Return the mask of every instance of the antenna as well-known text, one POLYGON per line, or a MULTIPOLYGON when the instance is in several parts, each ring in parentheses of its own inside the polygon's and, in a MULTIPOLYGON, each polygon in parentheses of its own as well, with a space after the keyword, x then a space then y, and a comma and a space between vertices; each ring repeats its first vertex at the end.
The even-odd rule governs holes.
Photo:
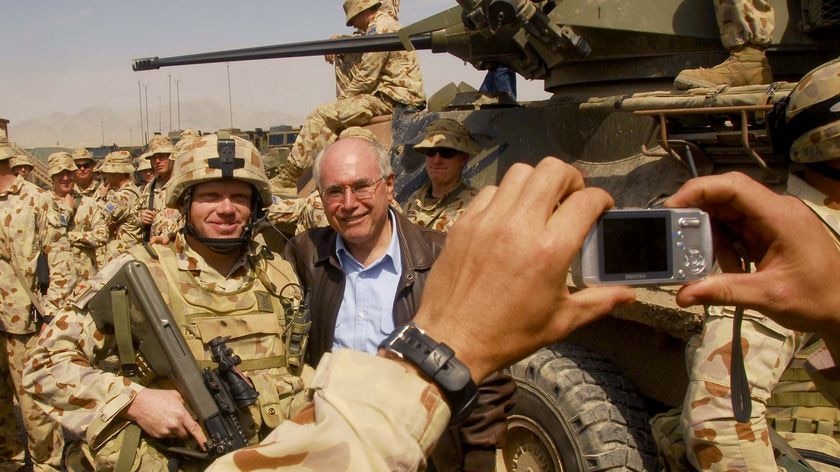
POLYGON ((230 77, 230 72, 229 63, 226 63, 227 73, 228 90, 229 100, 230 125, 230 129, 233 129, 232 106, 231 84, 230 77))

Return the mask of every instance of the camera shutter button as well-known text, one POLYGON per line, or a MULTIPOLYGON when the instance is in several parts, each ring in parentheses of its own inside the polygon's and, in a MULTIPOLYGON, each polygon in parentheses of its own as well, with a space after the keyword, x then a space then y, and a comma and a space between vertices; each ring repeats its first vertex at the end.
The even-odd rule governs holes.
POLYGON ((684 228, 689 227, 695 228, 696 227, 700 227, 701 223, 700 218, 690 217, 683 217, 678 220, 679 226, 684 228))

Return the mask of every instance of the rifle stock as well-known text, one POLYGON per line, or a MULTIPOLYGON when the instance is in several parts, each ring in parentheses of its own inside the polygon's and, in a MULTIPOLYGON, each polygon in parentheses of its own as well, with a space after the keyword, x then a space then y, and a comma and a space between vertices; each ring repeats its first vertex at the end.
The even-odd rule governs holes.
MULTIPOLYGON (((134 347, 157 375, 171 380, 205 431, 208 438, 207 453, 196 451, 185 454, 194 457, 203 454, 206 458, 215 457, 247 445, 248 432, 245 427, 255 428, 252 421, 244 427, 231 399, 210 390, 205 383, 205 376, 209 369, 202 373, 169 309, 165 303, 146 265, 138 261, 128 261, 122 267, 88 303, 88 309, 98 329, 104 332, 115 332, 115 310, 126 309, 134 347), (122 309, 114 300, 121 297, 128 298, 122 309)), ((134 365, 127 365, 121 348, 120 355, 124 373, 131 376, 134 365)), ((185 453, 184 448, 173 448, 174 452, 185 453)))

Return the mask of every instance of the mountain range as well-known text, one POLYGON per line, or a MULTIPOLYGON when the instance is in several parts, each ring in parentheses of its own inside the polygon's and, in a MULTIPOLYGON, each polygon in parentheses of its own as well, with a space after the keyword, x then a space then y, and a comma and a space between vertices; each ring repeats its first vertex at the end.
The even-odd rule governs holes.
MULTIPOLYGON (((100 107, 90 107, 74 115, 55 113, 45 117, 9 122, 9 134, 10 140, 25 148, 50 147, 74 148, 80 146, 92 147, 114 143, 123 146, 144 144, 141 134, 140 111, 117 110, 100 107)), ((195 128, 207 133, 224 128, 230 128, 230 112, 227 106, 211 100, 203 100, 180 103, 180 129, 195 128)), ((256 110, 248 107, 233 105, 233 127, 248 130, 259 128, 267 130, 272 126, 283 125, 301 125, 305 117, 293 116, 277 111, 256 110)), ((177 109, 173 106, 171 127, 169 123, 169 111, 168 106, 160 112, 150 109, 148 115, 149 135, 160 130, 163 134, 178 129, 177 109)))

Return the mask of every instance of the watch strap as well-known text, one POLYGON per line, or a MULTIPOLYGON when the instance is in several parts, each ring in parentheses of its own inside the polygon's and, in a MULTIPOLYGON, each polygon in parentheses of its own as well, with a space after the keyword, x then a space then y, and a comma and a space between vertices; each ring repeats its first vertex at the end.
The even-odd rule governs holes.
POLYGON ((439 387, 452 411, 452 423, 456 424, 462 422, 469 414, 476 404, 478 397, 478 389, 472 380, 469 368, 457 359, 453 350, 446 344, 437 342, 412 322, 396 330, 380 344, 379 348, 388 351, 413 364, 439 387))

